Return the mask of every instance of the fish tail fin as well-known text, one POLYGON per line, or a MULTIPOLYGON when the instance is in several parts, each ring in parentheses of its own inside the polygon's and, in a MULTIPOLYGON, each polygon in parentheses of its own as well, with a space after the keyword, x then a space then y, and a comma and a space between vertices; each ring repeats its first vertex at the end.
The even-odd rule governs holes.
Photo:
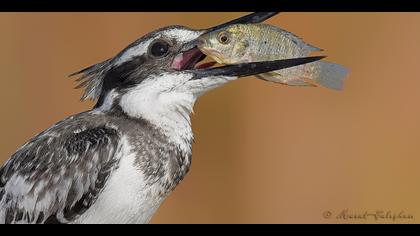
POLYGON ((324 87, 331 89, 338 90, 342 90, 344 85, 344 80, 348 73, 348 69, 338 64, 332 63, 331 62, 319 61, 320 62, 311 63, 314 71, 318 71, 318 73, 314 73, 311 79, 312 79, 318 84, 324 87))

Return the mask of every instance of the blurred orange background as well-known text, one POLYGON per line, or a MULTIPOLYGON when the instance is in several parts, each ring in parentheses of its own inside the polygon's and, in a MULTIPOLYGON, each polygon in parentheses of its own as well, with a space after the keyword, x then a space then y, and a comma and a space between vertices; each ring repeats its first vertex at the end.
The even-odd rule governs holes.
MULTIPOLYGON (((420 13, 282 13, 266 22, 282 27, 302 37, 305 41, 324 49, 330 60, 350 68, 344 91, 338 92, 320 88, 294 88, 261 81, 251 77, 239 80, 206 94, 196 103, 193 124, 196 140, 193 151, 193 167, 185 179, 162 205, 151 223, 420 223, 420 91, 420 13), (340 219, 340 212, 347 209, 351 213, 361 214, 365 212, 390 211, 397 214, 402 211, 415 219, 377 220, 373 217, 358 220, 340 219)), ((93 102, 79 102, 82 91, 72 89, 76 83, 66 75, 113 56, 130 43, 144 34, 157 28, 173 24, 185 25, 194 28, 206 28, 240 16, 246 13, 0 13, 0 68, 2 80, 0 128, 1 132, 0 163, 4 162, 28 139, 65 117, 92 108, 93 102)))

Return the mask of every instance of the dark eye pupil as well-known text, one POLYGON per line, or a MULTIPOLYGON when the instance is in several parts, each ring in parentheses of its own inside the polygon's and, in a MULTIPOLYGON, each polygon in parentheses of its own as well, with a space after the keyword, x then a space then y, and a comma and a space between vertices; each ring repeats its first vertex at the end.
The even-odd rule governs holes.
POLYGON ((157 42, 153 44, 150 50, 151 54, 156 57, 160 57, 164 55, 168 52, 169 46, 166 42, 157 42))
POLYGON ((228 44, 229 42, 229 36, 225 33, 223 32, 219 34, 219 38, 218 39, 220 43, 224 44, 228 44))

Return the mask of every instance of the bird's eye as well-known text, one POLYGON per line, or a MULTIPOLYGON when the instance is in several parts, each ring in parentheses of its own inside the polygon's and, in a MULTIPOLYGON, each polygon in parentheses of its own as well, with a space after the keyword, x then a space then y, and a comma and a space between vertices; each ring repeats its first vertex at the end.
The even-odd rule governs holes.
POLYGON ((166 55, 168 53, 170 45, 169 44, 169 43, 163 40, 158 40, 154 42, 153 42, 149 48, 149 54, 153 56, 154 57, 162 57, 166 55))
POLYGON ((230 42, 230 38, 228 33, 226 32, 223 32, 219 33, 218 37, 218 41, 223 44, 228 44, 230 42))

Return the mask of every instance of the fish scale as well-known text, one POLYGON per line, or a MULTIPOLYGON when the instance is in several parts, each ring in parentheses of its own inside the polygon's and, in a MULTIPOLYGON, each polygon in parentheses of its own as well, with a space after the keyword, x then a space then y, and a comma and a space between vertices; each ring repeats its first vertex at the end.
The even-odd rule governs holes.
MULTIPOLYGON (((292 33, 272 25, 264 24, 235 24, 201 36, 201 40, 203 43, 199 45, 199 49, 205 54, 220 63, 225 64, 235 64, 251 62, 269 61, 309 56, 310 52, 321 51, 323 50, 305 42, 299 37, 292 33), (228 41, 223 44, 220 40, 221 35, 228 37, 228 41)), ((323 61, 315 62, 281 70, 257 75, 256 77, 265 80, 292 86, 314 86, 321 85, 330 89, 341 90, 343 87, 343 82, 348 73, 347 69, 340 65, 334 63, 323 61)))

